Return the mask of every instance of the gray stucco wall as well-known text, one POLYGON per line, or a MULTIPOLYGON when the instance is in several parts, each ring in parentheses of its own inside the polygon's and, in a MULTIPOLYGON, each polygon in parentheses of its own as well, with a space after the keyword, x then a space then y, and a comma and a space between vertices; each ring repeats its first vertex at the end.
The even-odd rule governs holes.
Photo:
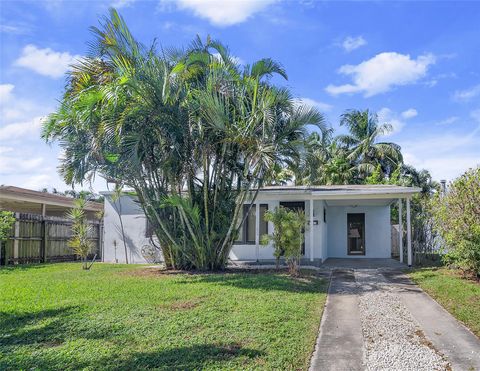
POLYGON ((114 201, 106 194, 105 199, 104 232, 104 251, 103 260, 106 262, 112 262, 125 263, 125 249, 120 219, 120 215, 123 222, 123 227, 128 260, 129 263, 149 263, 162 260, 161 255, 158 251, 152 248, 145 248, 148 246, 152 246, 150 238, 146 236, 146 218, 140 206, 136 202, 134 197, 128 196, 122 196, 118 199, 114 201))
POLYGON ((390 210, 390 206, 369 206, 347 207, 337 206, 337 207, 327 207, 327 237, 328 257, 335 258, 343 258, 352 257, 347 254, 347 213, 365 213, 365 255, 354 255, 355 258, 391 258, 391 239, 390 210))

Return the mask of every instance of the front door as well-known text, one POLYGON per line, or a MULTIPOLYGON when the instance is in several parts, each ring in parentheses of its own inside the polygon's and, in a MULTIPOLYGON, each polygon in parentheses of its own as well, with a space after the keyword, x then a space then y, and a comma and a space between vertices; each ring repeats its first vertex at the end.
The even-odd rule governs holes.
POLYGON ((348 244, 347 251, 348 255, 365 255, 365 215, 366 214, 362 213, 347 214, 347 236, 348 244))
MULTIPOLYGON (((301 201, 303 202, 280 202, 280 206, 284 207, 290 210, 297 211, 301 211, 305 212, 305 202, 301 201)), ((305 256, 305 240, 304 238, 302 245, 301 254, 305 256)), ((302 233, 304 233, 306 229, 302 228, 302 233)))

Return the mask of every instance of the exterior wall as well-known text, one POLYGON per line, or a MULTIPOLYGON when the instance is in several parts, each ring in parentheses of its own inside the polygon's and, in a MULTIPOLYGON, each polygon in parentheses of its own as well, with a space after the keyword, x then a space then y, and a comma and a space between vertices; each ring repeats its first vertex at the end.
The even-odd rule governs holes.
POLYGON ((125 238, 125 243, 127 247, 127 255, 129 263, 151 263, 162 260, 161 254, 154 249, 145 248, 145 246, 151 246, 150 238, 146 237, 146 218, 143 211, 131 196, 122 196, 114 202, 110 197, 106 196, 105 201, 104 230, 104 250, 103 261, 108 262, 112 262, 125 263, 125 248, 123 240, 119 214, 120 212, 123 223, 125 238))
MULTIPOLYGON (((315 262, 323 261, 329 258, 389 258, 391 254, 390 206, 359 206, 355 207, 339 206, 326 206, 325 200, 314 200, 314 219, 318 224, 311 226, 307 226, 305 234, 305 259, 307 264, 311 257, 310 240, 310 233, 313 233, 313 258, 315 262), (347 213, 365 213, 366 255, 362 256, 347 255, 347 213), (326 207, 326 224, 324 221, 323 212, 326 207)), ((150 238, 145 236, 146 228, 146 218, 142 210, 131 196, 123 196, 118 200, 114 202, 106 195, 105 204, 104 229, 104 244, 103 259, 107 262, 125 263, 125 253, 119 216, 120 210, 123 222, 129 263, 150 263, 163 260, 160 252, 156 251, 152 258, 152 250, 146 250, 142 248, 151 244, 150 238)), ((250 261, 261 260, 274 260, 272 245, 258 247, 254 244, 234 244, 229 259, 250 261)), ((281 201, 305 201, 305 215, 309 221, 310 199, 304 196, 290 197, 280 197, 272 195, 259 195, 256 203, 267 204, 270 211, 278 207, 281 201)), ((273 225, 269 222, 268 233, 273 233, 273 225)))
POLYGON ((390 206, 364 206, 352 207, 336 206, 327 208, 327 235, 328 257, 333 258, 391 258, 391 239, 390 210, 390 206), (356 255, 352 256, 347 254, 347 213, 365 213, 365 255, 356 255))
MULTIPOLYGON (((326 226, 323 221, 323 209, 325 206, 324 200, 314 200, 314 221, 318 221, 318 225, 307 226, 305 233, 305 253, 304 258, 310 260, 311 256, 310 239, 310 233, 314 233, 313 242, 314 245, 313 254, 313 260, 326 259, 326 238, 321 236, 326 233, 326 226)), ((255 244, 234 244, 230 255, 230 259, 235 260, 245 260, 250 261, 257 260, 257 248, 255 244)), ((271 244, 267 246, 260 245, 258 249, 258 260, 271 260, 275 259, 273 254, 274 250, 271 244)), ((278 207, 281 201, 300 201, 291 199, 273 200, 266 200, 259 196, 256 203, 264 204, 268 204, 268 210, 273 210, 278 207)), ((310 213, 310 200, 300 200, 305 202, 305 214, 308 221, 310 213)), ((269 234, 273 232, 273 225, 269 222, 268 231, 269 234)))

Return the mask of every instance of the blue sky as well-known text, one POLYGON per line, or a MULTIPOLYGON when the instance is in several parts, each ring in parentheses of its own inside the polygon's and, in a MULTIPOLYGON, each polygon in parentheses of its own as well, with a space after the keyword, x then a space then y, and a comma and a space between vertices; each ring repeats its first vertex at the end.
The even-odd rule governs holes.
MULTIPOLYGON (((390 2, 251 1, 187 0, 171 1, 142 1, 138 0, 84 1, 51 0, 47 1, 1 1, 0 6, 0 111, 0 183, 30 188, 55 187, 60 190, 68 189, 57 173, 59 148, 44 143, 39 137, 41 119, 55 108, 65 83, 64 74, 70 63, 87 52, 86 42, 92 38, 87 27, 98 24, 98 18, 107 13, 109 6, 114 6, 121 12, 135 36, 146 45, 156 38, 160 45, 186 46, 196 34, 220 39, 242 63, 248 63, 263 57, 270 57, 283 63, 290 79, 285 84, 306 103, 317 106, 326 116, 330 125, 337 128, 339 115, 347 109, 370 109, 378 113, 382 122, 390 122, 396 130, 384 139, 401 144, 406 163, 429 170, 435 179, 452 179, 470 167, 480 165, 480 2, 390 2)), ((105 183, 97 178, 92 186, 97 191, 105 189, 105 183)))

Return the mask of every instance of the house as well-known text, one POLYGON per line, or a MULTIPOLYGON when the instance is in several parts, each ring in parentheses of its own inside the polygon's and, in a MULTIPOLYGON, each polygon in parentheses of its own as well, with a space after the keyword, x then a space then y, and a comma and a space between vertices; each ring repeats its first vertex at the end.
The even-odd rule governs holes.
MULTIPOLYGON (((274 260, 272 246, 260 246, 260 235, 273 232, 273 225, 264 221, 265 212, 280 206, 304 211, 308 221, 305 231, 305 240, 303 248, 303 264, 319 265, 329 258, 390 258, 392 253, 391 240, 391 225, 390 206, 397 202, 400 208, 406 203, 406 222, 408 258, 408 265, 412 264, 410 215, 410 197, 419 192, 419 188, 388 185, 337 185, 333 186, 270 186, 261 188, 230 254, 231 260, 269 262, 274 260)), ((105 242, 104 261, 112 261, 125 262, 125 250, 130 263, 152 262, 162 258, 154 253, 156 244, 143 211, 132 196, 123 196, 114 202, 107 191, 105 206, 105 242), (125 244, 123 244, 120 221, 122 219, 125 244)), ((403 233, 398 233, 399 245, 403 250, 403 233)), ((250 207, 248 202, 242 212, 247 213, 250 207)), ((399 229, 406 230, 401 220, 399 229)), ((403 260, 403 252, 400 250, 400 259, 403 260)))

